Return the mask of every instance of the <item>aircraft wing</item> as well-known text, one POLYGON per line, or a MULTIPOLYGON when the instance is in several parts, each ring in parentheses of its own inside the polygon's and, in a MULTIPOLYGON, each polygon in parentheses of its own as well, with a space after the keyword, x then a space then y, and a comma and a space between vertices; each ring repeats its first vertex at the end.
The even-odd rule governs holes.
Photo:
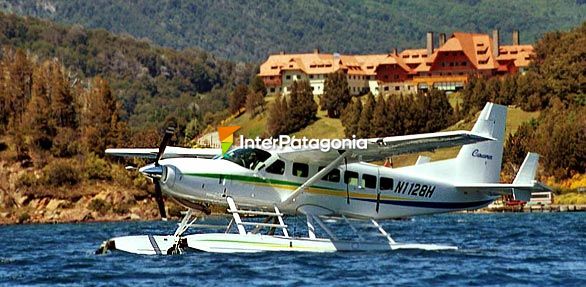
MULTIPOLYGON (((201 148, 186 148, 169 146, 165 148, 162 158, 191 157, 202 158, 211 158, 217 155, 221 154, 221 149, 201 148)), ((158 148, 111 148, 104 151, 108 155, 126 157, 140 158, 155 159, 158 152, 158 148)))
MULTIPOLYGON (((361 149, 357 148, 347 149, 349 152, 348 161, 370 161, 383 160, 391 156, 407 153, 427 151, 432 151, 439 148, 458 146, 484 141, 493 140, 495 139, 485 135, 474 133, 470 131, 450 131, 446 132, 429 133, 421 134, 389 137, 373 138, 367 139, 367 149, 361 149)), ((288 160, 327 164, 338 157, 343 150, 330 149, 327 153, 317 149, 298 149, 290 148, 279 152, 280 156, 288 160)))

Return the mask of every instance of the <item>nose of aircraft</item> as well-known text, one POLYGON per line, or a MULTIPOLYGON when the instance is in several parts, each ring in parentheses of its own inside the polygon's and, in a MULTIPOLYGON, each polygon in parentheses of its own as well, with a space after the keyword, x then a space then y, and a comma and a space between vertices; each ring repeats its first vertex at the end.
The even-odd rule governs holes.
POLYGON ((161 178, 163 174, 165 168, 161 165, 150 164, 140 168, 139 171, 140 172, 144 175, 151 178, 161 178))
POLYGON ((174 166, 171 166, 163 165, 163 172, 161 176, 160 182, 170 187, 174 185, 176 175, 178 172, 174 166))

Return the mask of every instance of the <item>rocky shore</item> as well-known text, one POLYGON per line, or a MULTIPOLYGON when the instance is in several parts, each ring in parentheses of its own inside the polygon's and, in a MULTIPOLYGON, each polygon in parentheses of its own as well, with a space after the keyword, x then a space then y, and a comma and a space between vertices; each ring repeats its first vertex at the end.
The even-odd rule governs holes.
MULTIPOLYGON (((31 168, 23 168, 17 164, 0 161, 0 224, 47 223, 137 220, 155 220, 159 218, 156 204, 150 190, 121 186, 111 181, 84 181, 72 186, 51 187, 47 186, 19 187, 18 180, 25 173, 35 176, 36 171, 31 168)), ((169 215, 179 215, 181 208, 172 202, 166 201, 169 215)))

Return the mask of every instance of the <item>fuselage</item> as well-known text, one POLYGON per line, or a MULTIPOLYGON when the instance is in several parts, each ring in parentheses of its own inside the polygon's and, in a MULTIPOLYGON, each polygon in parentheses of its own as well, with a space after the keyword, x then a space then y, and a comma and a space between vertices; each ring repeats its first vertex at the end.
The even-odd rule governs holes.
POLYGON ((308 187, 292 203, 282 204, 294 191, 323 167, 311 163, 286 161, 276 154, 267 152, 266 156, 249 161, 231 158, 202 159, 198 158, 182 158, 164 159, 159 163, 166 168, 160 181, 164 193, 181 201, 199 201, 226 205, 226 197, 230 196, 241 206, 269 209, 276 205, 286 214, 296 214, 305 209, 312 209, 312 212, 333 215, 344 215, 350 217, 384 219, 479 208, 487 205, 495 199, 482 193, 464 193, 455 189, 453 184, 429 177, 424 174, 415 176, 411 174, 402 173, 401 168, 388 168, 361 162, 340 165, 308 187))

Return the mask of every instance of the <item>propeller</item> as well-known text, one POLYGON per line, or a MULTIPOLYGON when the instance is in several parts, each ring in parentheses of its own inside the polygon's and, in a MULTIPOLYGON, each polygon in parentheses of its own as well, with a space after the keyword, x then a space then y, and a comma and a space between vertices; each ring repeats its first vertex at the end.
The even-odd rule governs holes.
MULTIPOLYGON (((161 170, 160 173, 161 175, 164 167, 160 168, 159 160, 161 159, 167 146, 173 135, 175 131, 174 127, 170 126, 165 131, 161 144, 160 144, 158 153, 154 163, 155 167, 154 169, 161 170)), ((162 220, 165 221, 167 220, 165 205, 161 188, 160 183, 160 177, 152 177, 155 188, 155 199, 157 203, 160 215, 162 220)))

